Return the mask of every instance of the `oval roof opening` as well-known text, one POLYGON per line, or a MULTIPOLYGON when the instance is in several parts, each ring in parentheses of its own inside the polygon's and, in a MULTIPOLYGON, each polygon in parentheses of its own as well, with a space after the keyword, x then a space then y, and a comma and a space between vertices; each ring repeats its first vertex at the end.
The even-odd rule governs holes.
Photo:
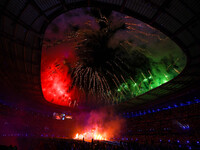
POLYGON ((146 24, 134 18, 121 13, 109 10, 102 10, 95 8, 79 8, 67 12, 59 16, 50 23, 46 30, 42 49, 41 72, 41 81, 43 94, 46 100, 52 103, 59 105, 73 107, 83 104, 107 105, 112 104, 117 104, 138 96, 147 92, 159 86, 168 82, 180 74, 186 64, 186 57, 182 50, 170 39, 161 32, 146 24))

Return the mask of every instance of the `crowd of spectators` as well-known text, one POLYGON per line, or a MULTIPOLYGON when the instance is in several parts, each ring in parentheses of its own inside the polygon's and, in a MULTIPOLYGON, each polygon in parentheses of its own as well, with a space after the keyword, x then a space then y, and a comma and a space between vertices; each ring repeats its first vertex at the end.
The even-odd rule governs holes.
POLYGON ((28 142, 23 142, 23 139, 21 139, 21 143, 17 143, 20 145, 18 147, 14 146, 0 146, 0 150, 15 150, 19 149, 36 150, 178 150, 199 149, 200 149, 200 145, 194 145, 189 147, 187 146, 181 146, 178 144, 170 144, 166 145, 161 143, 160 144, 156 144, 150 143, 152 144, 147 143, 143 144, 139 144, 137 141, 133 141, 123 142, 122 141, 118 142, 98 141, 84 142, 86 141, 73 140, 50 138, 42 138, 32 139, 30 138, 28 142))
POLYGON ((200 103, 196 103, 198 104, 194 104, 187 106, 180 107, 163 111, 140 116, 127 119, 126 123, 127 125, 126 127, 127 131, 125 137, 136 139, 137 138, 139 142, 143 141, 143 144, 146 140, 153 139, 155 142, 160 143, 160 141, 167 143, 169 143, 172 141, 179 141, 180 144, 184 144, 186 143, 188 144, 192 142, 196 142, 200 140, 200 122, 199 118, 200 110, 200 103))
POLYGON ((200 149, 199 145, 200 139, 200 122, 199 118, 200 110, 200 103, 196 103, 184 106, 153 113, 142 115, 135 117, 126 118, 126 125, 124 129, 124 135, 120 135, 120 137, 111 140, 118 141, 118 143, 101 141, 87 142, 72 140, 61 139, 61 138, 66 138, 66 135, 70 135, 71 133, 74 122, 73 119, 64 121, 52 119, 52 116, 44 115, 32 112, 28 112, 23 110, 14 109, 0 105, 0 129, 1 127, 0 134, 0 150, 14 150, 19 149, 26 150, 63 150, 79 150, 83 149, 92 150, 99 150, 103 149, 108 150, 113 150, 117 149, 124 150, 135 150, 140 149, 145 150, 190 149, 200 149), (17 140, 12 143, 6 138, 10 139, 12 138, 17 140), (6 147, 5 141, 10 142, 6 147), (8 146, 12 144, 15 146, 8 146))

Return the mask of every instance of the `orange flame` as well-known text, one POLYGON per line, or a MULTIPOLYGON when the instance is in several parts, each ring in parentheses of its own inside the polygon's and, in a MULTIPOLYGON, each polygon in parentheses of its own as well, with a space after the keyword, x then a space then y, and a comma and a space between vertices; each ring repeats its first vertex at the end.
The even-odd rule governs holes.
POLYGON ((84 137, 84 140, 93 140, 91 139, 98 140, 107 140, 107 134, 105 133, 99 133, 98 128, 96 128, 91 130, 90 130, 81 134, 78 133, 76 134, 74 139, 82 140, 84 137))

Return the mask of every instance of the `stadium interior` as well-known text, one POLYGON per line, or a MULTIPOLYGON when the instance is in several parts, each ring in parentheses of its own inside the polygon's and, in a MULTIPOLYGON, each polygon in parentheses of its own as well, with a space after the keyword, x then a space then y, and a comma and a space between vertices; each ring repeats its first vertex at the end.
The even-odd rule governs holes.
POLYGON ((5 150, 111 150, 169 150, 173 149, 200 150, 200 13, 200 1, 196 0, 0 0, 0 137, 0 149, 5 150))

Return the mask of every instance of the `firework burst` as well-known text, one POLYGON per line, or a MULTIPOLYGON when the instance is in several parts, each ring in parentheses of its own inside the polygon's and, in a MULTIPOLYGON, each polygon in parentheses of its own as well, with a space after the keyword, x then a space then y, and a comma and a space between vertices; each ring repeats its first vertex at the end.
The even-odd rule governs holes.
MULTIPOLYGON (((112 25, 112 21, 109 20, 109 15, 106 16, 102 14, 100 10, 95 12, 96 20, 99 24, 100 27, 99 30, 95 30, 89 29, 79 30, 75 33, 76 35, 70 37, 76 37, 76 41, 77 43, 75 47, 75 54, 77 58, 77 62, 70 67, 72 71, 70 73, 73 80, 72 86, 76 86, 83 90, 90 95, 95 96, 95 99, 100 101, 105 100, 103 101, 107 103, 111 103, 116 97, 120 93, 116 93, 116 91, 119 87, 126 79, 131 74, 133 77, 136 72, 135 69, 145 63, 140 61, 140 65, 138 65, 136 61, 129 62, 127 57, 129 52, 124 45, 130 42, 126 41, 122 41, 119 45, 114 48, 112 48, 109 44, 110 41, 116 33, 118 31, 122 30, 126 30, 126 26, 124 22, 120 22, 117 24, 112 25)), ((135 54, 137 58, 145 59, 145 56, 139 52, 135 50, 135 54)), ((123 96, 127 93, 124 89, 121 93, 123 96)))
MULTIPOLYGON (((43 44, 44 51, 46 54, 51 53, 51 50, 55 49, 63 53, 59 55, 53 54, 54 60, 50 62, 57 62, 55 60, 59 58, 58 64, 55 65, 50 63, 49 58, 44 54, 45 57, 48 63, 43 60, 42 78, 43 92, 46 98, 53 103, 67 106, 75 106, 82 102, 88 102, 91 104, 117 104, 124 101, 144 93, 167 82, 180 73, 184 66, 181 61, 183 57, 180 55, 172 56, 177 47, 165 36, 151 27, 131 17, 115 12, 93 8, 89 8, 85 9, 78 9, 79 12, 74 15, 69 13, 65 25, 69 27, 63 27, 62 37, 58 36, 57 38, 50 38, 46 37, 43 44), (54 86, 54 82, 64 82, 61 86, 64 90, 60 91, 54 86), (163 48, 164 51, 166 46, 170 46, 171 53, 164 54, 165 51, 160 52, 163 48), (156 49, 161 55, 156 58, 156 49), (69 94, 70 99, 64 95, 64 94, 69 94), (83 22, 77 21, 83 17, 83 22), (58 77, 59 75, 59 80, 54 80, 58 77), (51 66, 51 69, 45 69, 51 66)), ((58 22, 65 19, 61 18, 58 22)))

